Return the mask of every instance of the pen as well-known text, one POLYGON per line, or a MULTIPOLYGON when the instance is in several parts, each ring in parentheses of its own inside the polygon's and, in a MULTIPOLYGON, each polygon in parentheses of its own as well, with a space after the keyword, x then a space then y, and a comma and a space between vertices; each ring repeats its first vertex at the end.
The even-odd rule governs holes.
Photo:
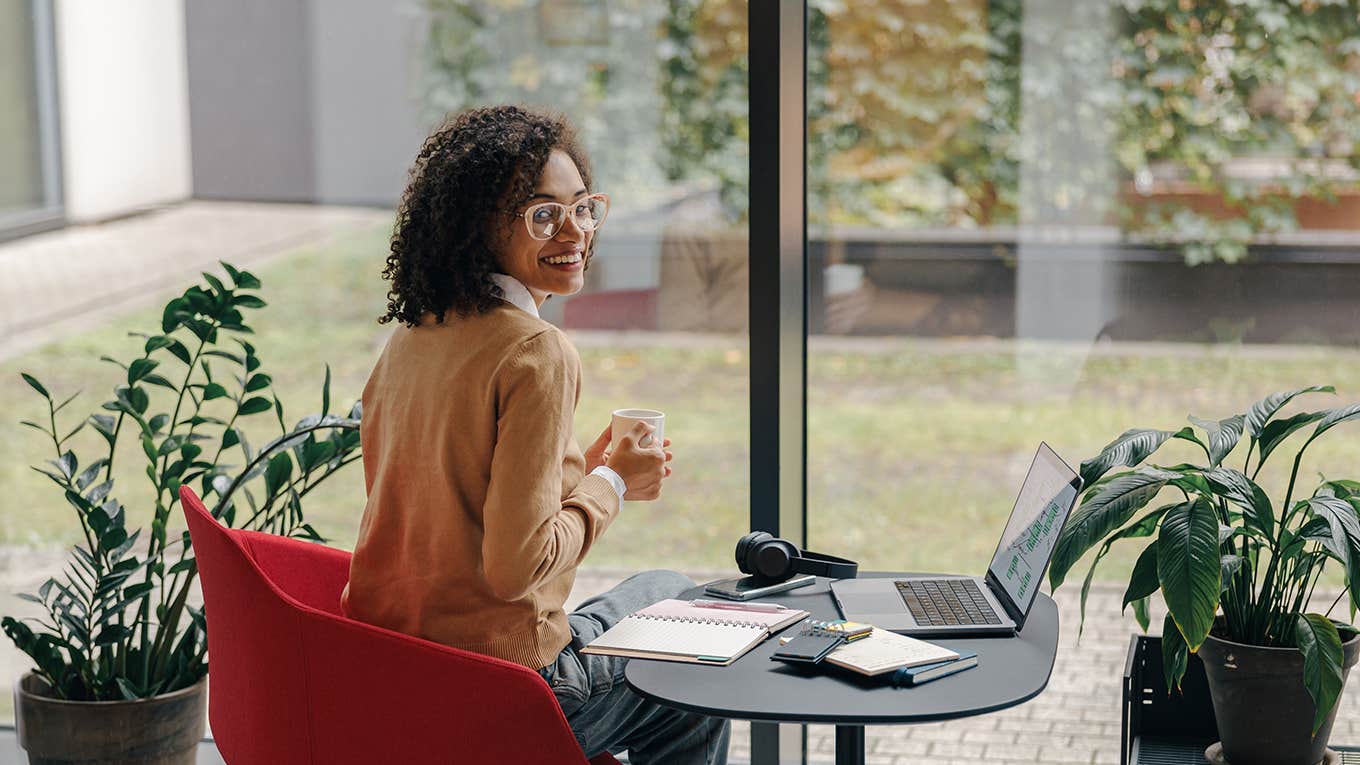
POLYGON ((782 605, 771 603, 733 603, 701 599, 691 600, 691 605, 696 607, 763 612, 782 612, 790 609, 782 605))

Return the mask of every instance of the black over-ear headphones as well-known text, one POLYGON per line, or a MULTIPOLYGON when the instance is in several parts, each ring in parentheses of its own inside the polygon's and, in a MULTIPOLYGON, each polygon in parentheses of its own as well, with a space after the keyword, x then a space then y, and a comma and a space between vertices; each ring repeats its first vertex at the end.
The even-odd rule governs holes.
POLYGON ((857 573, 858 564, 854 561, 810 551, 800 551, 798 547, 785 539, 773 537, 769 532, 760 531, 747 534, 737 542, 735 554, 738 569, 764 583, 775 583, 787 580, 797 573, 806 573, 835 578, 854 578, 857 573))

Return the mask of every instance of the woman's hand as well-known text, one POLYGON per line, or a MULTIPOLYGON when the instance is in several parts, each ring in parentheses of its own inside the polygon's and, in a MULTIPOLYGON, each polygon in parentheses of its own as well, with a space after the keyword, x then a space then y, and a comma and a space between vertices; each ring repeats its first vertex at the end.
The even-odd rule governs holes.
POLYGON ((618 448, 614 452, 605 454, 607 466, 620 475, 628 489, 624 499, 631 500, 654 500, 660 496, 662 480, 671 474, 671 468, 664 464, 673 458, 672 454, 663 448, 671 444, 668 438, 660 445, 653 443, 643 448, 638 443, 656 430, 646 423, 638 422, 621 438, 618 448))
POLYGON ((607 426, 593 444, 584 451, 585 465, 585 474, 589 475, 596 468, 607 465, 607 449, 612 438, 611 425, 607 426))
MULTIPOLYGON (((585 473, 589 475, 596 467, 607 466, 609 454, 608 447, 612 439, 612 425, 606 427, 597 439, 583 452, 586 463, 585 473)), ((665 461, 670 462, 673 458, 673 452, 665 451, 665 461)), ((668 465, 664 471, 664 477, 670 477, 672 470, 668 465)), ((663 448, 671 445, 672 441, 668 438, 663 441, 663 448)))

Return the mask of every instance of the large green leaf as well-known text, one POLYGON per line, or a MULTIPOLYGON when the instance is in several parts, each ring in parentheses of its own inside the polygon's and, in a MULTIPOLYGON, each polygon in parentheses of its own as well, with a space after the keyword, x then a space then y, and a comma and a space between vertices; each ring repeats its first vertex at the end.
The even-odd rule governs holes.
POLYGON ((1315 496, 1305 501, 1315 516, 1324 520, 1328 525, 1330 534, 1320 540, 1335 557, 1350 567, 1350 550, 1353 545, 1360 544, 1360 520, 1357 516, 1355 508, 1347 501, 1333 497, 1315 496))
POLYGON ((1237 506, 1242 508, 1249 522, 1269 539, 1274 537, 1274 515, 1270 501, 1263 489, 1239 470, 1222 466, 1201 473, 1216 493, 1224 497, 1237 506))
POLYGON ((1148 429, 1129 429, 1105 446, 1097 456, 1082 462, 1079 471, 1084 485, 1091 486, 1111 469, 1118 466, 1136 466, 1173 437, 1200 443, 1190 427, 1175 431, 1148 429))
POLYGON ((1314 516, 1299 530, 1299 535, 1321 543, 1345 568, 1351 605, 1360 609, 1360 516, 1355 505, 1346 499, 1320 495, 1308 498, 1307 503, 1314 516), (1327 534, 1318 534, 1315 525, 1319 519, 1327 524, 1327 534))
POLYGON ((1172 689, 1180 690, 1181 682, 1188 665, 1188 647, 1186 642, 1171 614, 1167 613, 1164 619, 1162 646, 1163 673, 1167 684, 1168 692, 1172 689))
POLYGON ((1146 633, 1150 625, 1150 621, 1149 604, 1150 598, 1146 597, 1133 601, 1132 605, 1134 610, 1135 619, 1144 633, 1146 633))
POLYGON ((1088 498, 1072 515, 1065 524, 1057 542, 1049 571, 1050 586, 1054 589, 1060 586, 1071 567, 1092 547, 1104 539, 1106 535, 1123 525, 1139 509, 1146 505, 1165 485, 1171 474, 1161 471, 1147 470, 1119 476, 1105 484, 1098 493, 1088 498))
POLYGON ((291 476, 293 465, 291 457, 285 453, 277 453, 269 461, 265 476, 266 486, 266 491, 269 495, 273 495, 288 481, 291 476))
POLYGON ((1326 481, 1323 485, 1335 496, 1343 498, 1355 496, 1360 496, 1360 481, 1345 479, 1326 481))
POLYGON ((1312 732, 1315 734, 1334 706, 1342 688, 1342 669, 1343 651, 1338 631, 1329 619, 1319 614, 1300 614, 1295 625, 1295 639, 1304 661, 1304 684, 1314 703, 1315 711, 1312 732))
POLYGON ((1266 424, 1262 431, 1259 441, 1259 448, 1258 471, 1260 464, 1264 463, 1270 453, 1290 435, 1302 427, 1323 417, 1327 411, 1320 412, 1303 412, 1283 420, 1273 420, 1266 424))
POLYGON ((1259 440, 1265 426, 1278 410, 1298 395, 1315 392, 1335 393, 1334 386, 1311 386, 1291 391, 1272 393, 1254 404, 1247 413, 1245 425, 1247 434, 1254 440, 1259 440))
POLYGON ((1210 630, 1219 601, 1221 568, 1218 539, 1218 521, 1212 505, 1204 498, 1174 506, 1163 518, 1158 539, 1158 577, 1164 599, 1190 650, 1196 651, 1210 630))
POLYGON ((1208 437, 1208 448, 1211 467, 1218 465, 1237 444, 1243 432, 1245 420, 1245 415, 1237 415, 1220 421, 1203 420, 1193 416, 1189 418, 1191 422, 1205 430, 1208 437))
POLYGON ((1157 544, 1154 539, 1142 552, 1136 562, 1123 598, 1123 608, 1142 599, 1146 598, 1157 591, 1160 585, 1157 573, 1157 544))
POLYGON ((1161 517, 1173 506, 1169 505, 1157 509, 1147 514, 1136 522, 1111 535, 1103 544, 1094 559, 1083 582, 1080 597, 1080 603, 1079 638, 1084 629, 1085 610, 1090 588, 1096 568, 1100 562, 1110 549, 1113 543, 1121 539, 1147 537, 1153 534, 1161 517))
POLYGON ((1360 418, 1360 402, 1348 406, 1336 408, 1327 411, 1309 440, 1314 440, 1327 430, 1338 424, 1360 418))

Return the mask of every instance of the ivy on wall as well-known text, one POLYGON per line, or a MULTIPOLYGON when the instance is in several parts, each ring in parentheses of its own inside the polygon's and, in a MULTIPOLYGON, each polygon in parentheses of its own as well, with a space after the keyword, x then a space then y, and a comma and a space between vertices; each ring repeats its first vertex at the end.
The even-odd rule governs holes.
MULTIPOLYGON (((1033 222, 1117 226, 1129 237, 1180 250, 1188 263, 1241 260, 1259 236, 1298 228, 1297 203, 1356 191, 1360 180, 1360 0, 1120 0, 1075 4, 1029 0, 959 0, 942 4, 895 0, 810 0, 808 24, 808 182, 811 222, 887 227, 991 227, 1033 222)), ((632 194, 681 183, 715 190, 729 219, 740 222, 748 212, 746 2, 735 0, 425 0, 431 23, 424 57, 426 102, 435 114, 490 100, 519 100, 562 108, 577 121, 596 158, 597 174, 632 194), (571 26, 565 41, 552 36, 571 26)))

